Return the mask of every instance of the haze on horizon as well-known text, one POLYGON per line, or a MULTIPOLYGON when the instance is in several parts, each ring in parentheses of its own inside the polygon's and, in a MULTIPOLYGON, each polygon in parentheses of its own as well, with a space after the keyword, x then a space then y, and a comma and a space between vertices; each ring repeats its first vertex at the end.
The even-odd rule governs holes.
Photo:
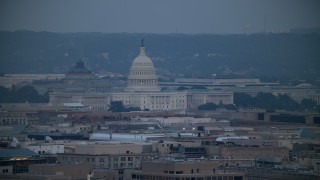
POLYGON ((7 31, 27 30, 34 31, 65 32, 92 32, 115 33, 127 32, 128 33, 177 33, 196 34, 203 33, 226 34, 237 34, 249 31, 253 33, 266 32, 287 32, 295 28, 311 28, 320 27, 320 1, 316 0, 222 0, 163 0, 159 1, 151 0, 111 0, 107 1, 103 0, 97 0, 93 1, 85 0, 57 0, 53 1, 47 0, 30 0, 26 1, 14 0, 2 0, 0 3, 0 30, 7 31))

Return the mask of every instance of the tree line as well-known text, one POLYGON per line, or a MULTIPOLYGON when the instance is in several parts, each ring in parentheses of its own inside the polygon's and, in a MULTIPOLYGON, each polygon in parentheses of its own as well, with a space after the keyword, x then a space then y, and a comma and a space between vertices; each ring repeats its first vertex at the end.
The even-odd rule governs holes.
POLYGON ((271 93, 266 93, 260 92, 254 97, 251 96, 245 93, 234 93, 234 103, 235 103, 237 107, 248 108, 270 109, 286 110, 293 111, 319 111, 320 109, 320 105, 317 105, 317 102, 311 99, 303 99, 300 103, 296 101, 286 94, 281 94, 277 96, 276 96, 271 93))
MULTIPOLYGON (((108 111, 115 112, 125 112, 136 111, 140 111, 142 110, 138 107, 128 107, 128 108, 124 106, 122 101, 111 101, 110 106, 108 110, 108 111)), ((144 109, 144 111, 148 111, 148 109, 144 109)))
POLYGON ((27 85, 20 88, 19 89, 14 86, 10 89, 0 86, 0 103, 48 103, 49 101, 49 94, 48 92, 43 95, 38 94, 38 92, 31 86, 27 85))
MULTIPOLYGON (((245 108, 268 109, 286 110, 293 111, 316 111, 320 112, 320 105, 317 105, 316 101, 309 99, 303 99, 300 103, 294 100, 286 94, 283 94, 276 96, 271 93, 265 93, 261 92, 253 97, 245 93, 234 93, 234 104, 223 104, 221 100, 219 104, 209 103, 203 104, 198 106, 197 110, 215 110, 218 108, 223 108, 231 110, 236 110, 239 108, 245 108)), ((0 86, 0 103, 49 103, 49 92, 45 93, 44 95, 40 95, 32 86, 27 85, 18 89, 14 86, 10 89, 0 86)), ((112 101, 110 105, 109 111, 116 112, 142 111, 139 107, 125 107, 121 101, 112 101)), ((150 109, 144 109, 144 111, 148 111, 150 109)))
POLYGON ((238 108, 261 109, 281 110, 296 111, 316 111, 320 112, 320 105, 317 105, 317 102, 311 99, 303 99, 300 103, 296 101, 286 94, 283 94, 276 96, 271 93, 265 93, 261 92, 256 95, 258 96, 253 97, 245 93, 234 93, 234 104, 224 104, 220 101, 218 105, 210 102, 210 103, 203 104, 198 106, 197 109, 200 110, 215 110, 218 108, 224 108, 230 110, 237 110, 238 108))
MULTIPOLYGON (((159 69, 163 69, 163 72, 169 72, 173 74, 184 74, 193 77, 200 77, 215 74, 225 74, 225 76, 238 76, 239 72, 246 72, 240 76, 249 77, 262 77, 291 80, 292 78, 309 80, 315 82, 320 75, 318 62, 320 57, 319 45, 320 43, 320 33, 261 33, 248 35, 244 34, 232 35, 202 34, 195 35, 185 34, 145 34, 147 52, 154 61, 155 66, 159 69), (273 72, 271 77, 269 72, 273 72)), ((88 66, 93 72, 108 71, 120 73, 127 73, 132 61, 139 53, 139 45, 142 34, 136 33, 62 33, 19 31, 12 32, 6 31, 0 31, 0 60, 0 72, 5 73, 43 73, 49 73, 55 71, 62 73, 69 69, 76 60, 84 55, 88 58, 88 66), (41 59, 38 51, 41 50, 41 59), (16 53, 18 49, 20 53, 16 53)))

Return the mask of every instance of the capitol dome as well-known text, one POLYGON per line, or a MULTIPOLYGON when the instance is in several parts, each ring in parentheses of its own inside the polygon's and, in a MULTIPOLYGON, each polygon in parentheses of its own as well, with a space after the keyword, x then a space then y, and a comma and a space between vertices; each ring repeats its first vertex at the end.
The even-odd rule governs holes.
POLYGON ((143 39, 142 40, 140 48, 140 54, 133 60, 132 64, 128 78, 128 82, 127 86, 126 91, 160 91, 160 89, 158 86, 158 77, 156 74, 156 70, 154 67, 152 60, 146 55, 145 50, 143 39))
POLYGON ((140 54, 139 56, 134 59, 132 64, 131 68, 154 68, 153 62, 151 60, 148 56, 144 55, 142 55, 140 54))

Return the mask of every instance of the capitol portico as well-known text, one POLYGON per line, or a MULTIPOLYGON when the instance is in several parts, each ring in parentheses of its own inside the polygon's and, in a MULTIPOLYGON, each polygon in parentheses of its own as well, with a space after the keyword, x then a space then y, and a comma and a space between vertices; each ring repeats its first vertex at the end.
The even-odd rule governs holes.
POLYGON ((112 101, 122 101, 126 107, 138 107, 142 110, 164 110, 168 111, 173 110, 181 110, 196 109, 199 105, 211 102, 217 104, 221 102, 224 104, 233 104, 233 92, 227 91, 199 90, 184 90, 186 91, 168 90, 162 91, 158 84, 158 77, 156 73, 156 69, 151 59, 147 56, 144 44, 142 39, 140 49, 140 53, 133 61, 129 73, 127 81, 127 87, 121 92, 105 92, 101 93, 93 92, 76 92, 72 93, 58 92, 54 92, 50 94, 50 104, 55 105, 62 105, 65 103, 80 103, 94 110, 107 110, 112 101))

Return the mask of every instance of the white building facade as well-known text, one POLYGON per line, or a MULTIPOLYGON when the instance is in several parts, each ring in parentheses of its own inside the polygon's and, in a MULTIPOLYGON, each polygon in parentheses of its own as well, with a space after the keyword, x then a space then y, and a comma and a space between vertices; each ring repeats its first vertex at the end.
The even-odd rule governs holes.
POLYGON ((2 86, 9 89, 14 85, 16 86, 22 84, 28 84, 36 80, 57 80, 65 78, 65 75, 63 74, 5 74, 2 76, 0 76, 0 86, 2 86))
POLYGON ((41 143, 39 144, 31 144, 26 146, 26 148, 30 149, 32 151, 41 155, 42 154, 53 154, 64 153, 64 144, 57 144, 45 143, 41 143))
POLYGON ((211 102, 217 104, 221 102, 224 104, 233 104, 233 92, 227 91, 198 90, 196 91, 192 90, 180 91, 161 91, 161 89, 158 85, 158 77, 156 74, 156 70, 151 59, 146 54, 143 39, 140 49, 140 54, 133 60, 127 82, 127 87, 121 92, 109 92, 101 93, 89 92, 85 93, 67 92, 69 93, 61 92, 55 92, 50 94, 50 104, 55 105, 61 105, 64 103, 81 103, 89 107, 94 110, 107 110, 112 101, 122 101, 126 107, 138 107, 142 110, 181 110, 196 109, 199 105, 211 102))

